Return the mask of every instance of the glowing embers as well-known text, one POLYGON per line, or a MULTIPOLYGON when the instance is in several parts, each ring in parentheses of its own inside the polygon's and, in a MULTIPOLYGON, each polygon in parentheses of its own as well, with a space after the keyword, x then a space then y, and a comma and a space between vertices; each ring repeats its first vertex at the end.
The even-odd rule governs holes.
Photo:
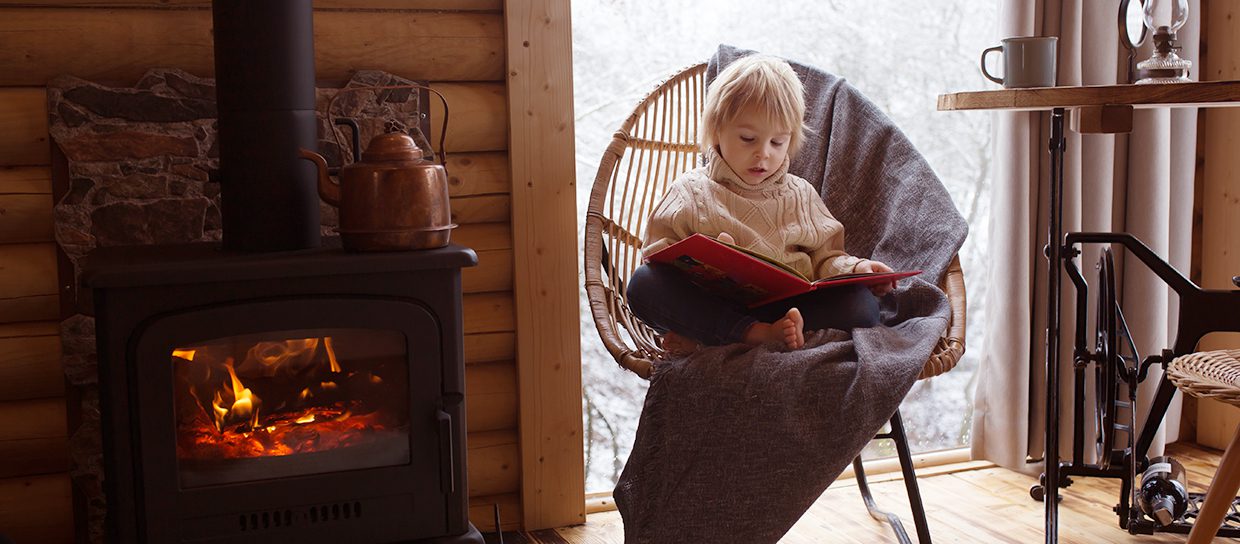
POLYGON ((171 356, 175 376, 178 458, 184 461, 287 456, 390 441, 407 433, 406 368, 403 335, 389 331, 334 330, 307 330, 232 337, 174 349, 171 356))

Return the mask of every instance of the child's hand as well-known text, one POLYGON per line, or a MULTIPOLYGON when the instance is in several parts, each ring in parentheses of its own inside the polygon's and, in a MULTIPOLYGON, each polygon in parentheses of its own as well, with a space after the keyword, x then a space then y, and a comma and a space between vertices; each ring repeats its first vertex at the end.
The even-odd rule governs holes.
POLYGON ((729 234, 725 232, 721 232, 716 238, 720 241, 729 244, 735 244, 734 238, 729 234))
MULTIPOLYGON (((881 273, 894 272, 891 268, 882 262, 865 259, 855 266, 854 271, 858 273, 881 273)), ((891 292, 895 287, 895 281, 887 283, 873 285, 869 288, 875 296, 883 296, 891 292)))

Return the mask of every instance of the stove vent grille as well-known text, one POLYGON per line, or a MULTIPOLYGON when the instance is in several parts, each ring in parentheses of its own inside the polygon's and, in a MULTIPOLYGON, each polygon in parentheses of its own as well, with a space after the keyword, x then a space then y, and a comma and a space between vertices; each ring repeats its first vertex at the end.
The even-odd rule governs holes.
POLYGON ((296 525, 310 524, 315 525, 337 521, 357 519, 362 517, 362 510, 360 501, 315 505, 295 510, 291 509, 273 510, 240 514, 238 520, 240 531, 245 532, 263 531, 274 529, 290 528, 296 525))

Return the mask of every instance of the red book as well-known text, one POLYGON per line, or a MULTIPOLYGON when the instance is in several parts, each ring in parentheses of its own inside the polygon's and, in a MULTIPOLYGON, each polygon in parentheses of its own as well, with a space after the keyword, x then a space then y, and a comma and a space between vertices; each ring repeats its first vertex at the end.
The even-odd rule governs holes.
POLYGON ((921 270, 884 273, 861 273, 845 274, 812 281, 790 267, 771 258, 696 232, 691 236, 662 249, 646 258, 646 262, 664 263, 674 266, 690 275, 694 283, 722 297, 733 300, 752 308, 815 290, 855 284, 874 285, 891 282, 918 274, 921 270))

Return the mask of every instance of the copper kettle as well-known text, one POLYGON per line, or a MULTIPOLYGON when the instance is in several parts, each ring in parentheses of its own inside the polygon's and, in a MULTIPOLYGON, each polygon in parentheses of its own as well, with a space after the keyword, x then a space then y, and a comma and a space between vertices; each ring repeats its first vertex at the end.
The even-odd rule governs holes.
POLYGON ((422 152, 410 136, 398 132, 375 136, 361 155, 361 160, 343 167, 340 172, 338 185, 331 181, 325 159, 318 154, 304 149, 300 150, 301 156, 313 162, 318 169, 318 191, 324 201, 339 209, 339 230, 344 249, 359 251, 388 251, 436 248, 448 245, 450 231, 458 225, 451 222, 447 177, 444 167, 422 157, 422 152))

